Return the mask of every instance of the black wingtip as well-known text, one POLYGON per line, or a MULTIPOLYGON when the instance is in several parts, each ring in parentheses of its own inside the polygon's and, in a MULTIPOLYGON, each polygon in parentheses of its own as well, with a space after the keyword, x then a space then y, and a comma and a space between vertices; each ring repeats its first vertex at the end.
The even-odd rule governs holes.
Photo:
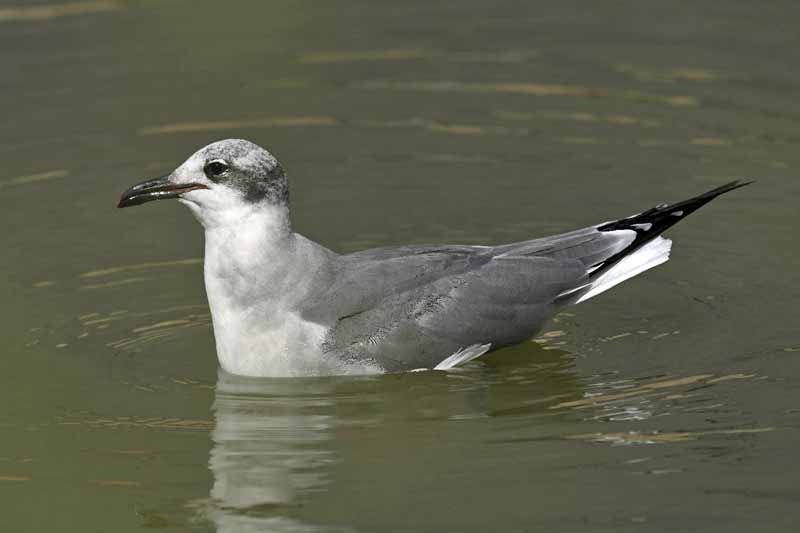
POLYGON ((672 204, 661 204, 637 215, 606 224, 597 228, 601 231, 621 229, 628 229, 636 225, 645 223, 654 224, 652 229, 645 232, 651 238, 656 236, 686 216, 722 194, 752 184, 754 180, 745 181, 735 180, 728 183, 686 200, 672 204))
POLYGON ((596 228, 600 231, 631 230, 636 232, 636 237, 630 245, 620 252, 602 262, 597 269, 592 272, 592 276, 596 276, 607 270, 621 259, 657 237, 666 230, 684 218, 720 195, 745 186, 754 183, 754 180, 747 181, 735 180, 689 199, 672 204, 662 204, 636 215, 602 225, 596 228))
POLYGON ((739 188, 755 183, 755 180, 741 181, 743 180, 735 180, 711 190, 695 198, 704 198, 708 197, 712 198, 739 188))

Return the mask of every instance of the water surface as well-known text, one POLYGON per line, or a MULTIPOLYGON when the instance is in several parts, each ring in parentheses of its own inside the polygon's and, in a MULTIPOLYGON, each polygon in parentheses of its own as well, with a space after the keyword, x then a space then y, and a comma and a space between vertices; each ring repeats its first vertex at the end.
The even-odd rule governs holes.
POLYGON ((96 2, 0 5, 1 126, 0 211, 4 227, 0 315, 3 325, 0 491, 3 531, 137 531, 147 528, 181 531, 713 531, 792 530, 800 497, 797 461, 800 334, 797 319, 799 138, 797 3, 691 2, 373 2, 171 2, 111 0, 96 2), (113 208, 119 193, 132 183, 168 172, 202 144, 235 135, 269 146, 290 172, 296 229, 340 252, 396 243, 495 243, 537 237, 631 214, 663 201, 679 200, 734 178, 757 178, 758 184, 723 197, 670 231, 675 244, 671 262, 557 317, 537 339, 450 373, 434 372, 366 377, 252 380, 218 374, 201 274, 202 232, 185 208, 165 202, 120 212, 113 208))

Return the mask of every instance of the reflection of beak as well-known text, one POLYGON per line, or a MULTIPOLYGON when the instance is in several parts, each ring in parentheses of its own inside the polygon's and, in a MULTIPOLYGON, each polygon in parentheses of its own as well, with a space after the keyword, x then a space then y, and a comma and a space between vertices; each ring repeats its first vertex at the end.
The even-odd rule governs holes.
POLYGON ((133 186, 124 192, 121 197, 117 207, 121 208, 138 205, 149 201, 174 198, 178 197, 183 193, 194 190, 203 189, 209 189, 204 185, 195 183, 183 184, 176 184, 171 182, 168 176, 146 181, 133 186))

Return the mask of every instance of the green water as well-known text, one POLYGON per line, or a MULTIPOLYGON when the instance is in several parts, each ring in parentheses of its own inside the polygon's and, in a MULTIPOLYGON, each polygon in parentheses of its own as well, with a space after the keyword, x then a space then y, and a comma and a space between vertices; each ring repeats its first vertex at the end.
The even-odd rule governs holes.
POLYGON ((793 531, 799 513, 800 339, 797 316, 800 75, 797 65, 799 5, 788 1, 444 2, 118 1, 0 6, 0 156, 2 351, 0 355, 0 530, 12 532, 249 531, 793 531), (276 153, 291 176, 295 226, 300 232, 341 252, 394 243, 493 243, 543 236, 631 214, 663 201, 680 200, 734 178, 757 178, 757 184, 719 199, 669 232, 675 243, 671 262, 559 316, 539 339, 454 372, 343 378, 248 380, 218 375, 201 269, 202 233, 190 214, 178 204, 163 202, 121 212, 113 207, 120 192, 133 183, 168 172, 202 144, 231 135, 251 139, 276 153))

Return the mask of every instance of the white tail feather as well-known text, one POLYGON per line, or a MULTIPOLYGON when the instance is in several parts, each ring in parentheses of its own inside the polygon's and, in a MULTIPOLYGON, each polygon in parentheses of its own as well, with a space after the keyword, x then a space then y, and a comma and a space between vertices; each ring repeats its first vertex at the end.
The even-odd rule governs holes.
POLYGON ((575 303, 579 303, 595 296, 609 289, 626 280, 667 261, 669 257, 672 241, 661 237, 657 237, 620 261, 591 283, 589 290, 580 296, 575 303))
POLYGON ((447 370, 466 363, 479 357, 491 349, 491 344, 474 344, 457 351, 445 359, 433 368, 436 370, 447 370))

